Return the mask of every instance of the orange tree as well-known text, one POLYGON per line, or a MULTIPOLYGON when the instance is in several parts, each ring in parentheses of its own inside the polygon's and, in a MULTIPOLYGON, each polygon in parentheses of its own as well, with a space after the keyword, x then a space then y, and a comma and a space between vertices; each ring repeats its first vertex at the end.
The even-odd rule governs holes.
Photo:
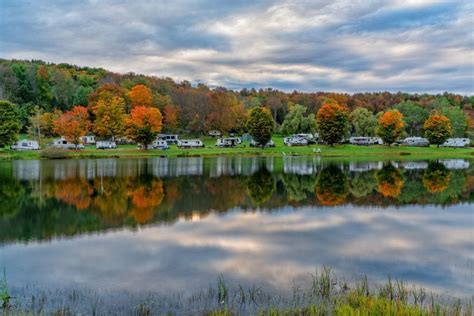
POLYGON ((335 103, 326 103, 321 107, 317 113, 317 122, 319 134, 320 138, 327 143, 332 146, 336 143, 340 142, 344 137, 347 133, 348 129, 348 112, 346 107, 339 105, 335 103))
POLYGON ((90 126, 90 122, 88 119, 89 115, 86 107, 80 106, 74 106, 71 110, 61 114, 58 118, 53 121, 54 128, 54 132, 65 138, 68 141, 72 143, 77 146, 80 142, 80 138, 85 135, 86 135, 89 130, 90 126))
POLYGON ((377 131, 377 135, 381 137, 385 144, 389 145, 397 140, 403 131, 404 127, 403 115, 397 110, 392 109, 387 111, 379 118, 377 131))
POLYGON ((126 121, 126 133, 128 137, 140 144, 144 147, 142 148, 146 150, 148 145, 156 138, 157 134, 161 131, 162 127, 162 116, 159 109, 151 107, 139 106, 132 109, 130 113, 130 117, 126 121))
POLYGON ((424 123, 425 137, 431 142, 429 143, 436 144, 439 148, 439 145, 445 142, 452 134, 452 128, 451 123, 448 117, 441 115, 437 113, 433 113, 424 123))
POLYGON ((125 124, 125 101, 122 97, 114 96, 112 98, 106 99, 100 99, 93 108, 93 112, 95 117, 93 130, 96 135, 101 138, 105 139, 109 139, 121 136, 123 135, 125 124))
POLYGON ((396 198, 400 195, 404 184, 403 178, 399 170, 395 168, 391 163, 387 164, 381 169, 377 172, 376 177, 378 184, 377 191, 385 197, 389 197, 396 198))
POLYGON ((153 106, 153 95, 150 89, 144 85, 140 84, 139 85, 135 85, 128 94, 131 101, 132 107, 146 106, 151 107, 149 106, 153 106))

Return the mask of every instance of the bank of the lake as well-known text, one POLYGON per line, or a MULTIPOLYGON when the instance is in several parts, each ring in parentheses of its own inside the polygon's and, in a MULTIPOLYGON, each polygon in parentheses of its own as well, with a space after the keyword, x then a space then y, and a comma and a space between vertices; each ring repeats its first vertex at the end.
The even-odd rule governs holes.
MULTIPOLYGON (((93 146, 86 146, 85 150, 70 151, 66 154, 68 158, 107 158, 156 157, 164 156, 169 157, 192 156, 252 156, 261 155, 268 156, 299 155, 303 156, 316 155, 322 157, 332 157, 358 159, 431 159, 454 158, 474 158, 474 148, 439 148, 435 146, 425 147, 389 146, 378 145, 376 146, 359 146, 346 144, 342 145, 330 146, 316 144, 310 146, 290 147, 283 145, 283 137, 274 135, 273 140, 276 146, 272 148, 256 148, 250 147, 248 142, 244 142, 240 145, 234 148, 220 148, 215 146, 216 138, 203 138, 205 148, 187 149, 181 149, 173 145, 167 150, 140 150, 134 145, 120 145, 117 149, 109 150, 98 150, 93 146)), ((29 151, 17 152, 9 150, 0 150, 0 160, 27 159, 41 159, 40 151, 29 151)))

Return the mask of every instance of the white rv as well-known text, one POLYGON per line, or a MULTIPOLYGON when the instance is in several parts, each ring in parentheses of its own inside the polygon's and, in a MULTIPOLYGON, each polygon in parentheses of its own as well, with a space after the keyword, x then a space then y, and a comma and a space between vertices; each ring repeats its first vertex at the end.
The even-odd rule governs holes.
POLYGON ((173 144, 178 144, 179 140, 179 135, 173 134, 158 134, 157 138, 158 140, 162 140, 166 141, 168 145, 173 144))
POLYGON ((208 135, 214 137, 218 137, 222 135, 222 133, 218 130, 212 130, 208 132, 208 135))
POLYGON ((162 150, 169 149, 169 146, 167 142, 163 140, 157 139, 151 145, 152 149, 160 149, 162 150))
POLYGON ((428 139, 420 137, 409 137, 404 139, 399 143, 402 145, 408 146, 423 147, 428 147, 430 143, 429 143, 428 139))
POLYGON ((312 135, 314 134, 306 133, 299 133, 291 136, 296 137, 302 138, 307 140, 308 144, 312 144, 316 143, 319 136, 318 134, 312 135))
POLYGON ((241 143, 241 139, 238 137, 223 137, 225 138, 221 138, 217 139, 216 144, 217 147, 233 147, 241 143))
POLYGON ((201 140, 197 139, 190 139, 186 140, 178 140, 177 146, 179 147, 177 148, 203 148, 204 146, 203 142, 201 140))
POLYGON ((383 143, 382 139, 378 137, 350 137, 349 139, 349 143, 355 145, 382 145, 383 143))
POLYGON ((304 146, 308 145, 308 140, 305 138, 301 137, 297 135, 293 135, 293 136, 284 138, 284 144, 288 146, 304 146))
POLYGON ((23 150, 38 150, 40 149, 39 145, 37 141, 27 140, 22 140, 14 143, 11 147, 12 150, 22 151, 23 150))
MULTIPOLYGON (((266 143, 264 147, 275 147, 275 145, 273 141, 271 139, 270 141, 266 143)), ((250 147, 259 147, 261 146, 257 144, 255 140, 252 139, 250 142, 250 147)))
POLYGON ((468 147, 470 144, 470 139, 468 138, 448 138, 444 143, 439 146, 442 147, 452 147, 457 148, 468 147))
POLYGON ((117 147, 116 143, 113 141, 97 141, 96 144, 96 149, 116 149, 117 147))
POLYGON ((63 138, 61 138, 53 141, 54 142, 50 145, 53 147, 65 149, 84 149, 84 145, 80 144, 76 145, 70 142, 63 138))

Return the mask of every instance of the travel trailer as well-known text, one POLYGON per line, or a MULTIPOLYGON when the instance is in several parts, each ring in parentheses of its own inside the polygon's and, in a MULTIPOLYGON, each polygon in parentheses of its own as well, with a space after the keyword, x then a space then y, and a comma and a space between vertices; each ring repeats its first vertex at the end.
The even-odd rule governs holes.
POLYGON ((355 145, 377 145, 382 145, 383 143, 382 139, 377 137, 350 137, 349 139, 349 143, 355 145))
POLYGON ((307 140, 308 144, 312 144, 316 143, 318 138, 319 138, 319 134, 315 134, 315 135, 307 133, 298 133, 300 134, 291 135, 294 137, 299 137, 307 140))
POLYGON ((470 139, 468 138, 448 138, 444 143, 439 146, 442 147, 450 147, 459 148, 468 147, 470 144, 470 139))
POLYGON ((308 145, 308 140, 297 135, 293 135, 293 136, 284 138, 284 144, 288 146, 304 146, 308 145))
MULTIPOLYGON (((271 139, 270 141, 266 143, 264 147, 275 147, 275 145, 273 141, 271 139)), ((257 144, 255 140, 252 139, 250 142, 250 146, 253 147, 259 147, 261 146, 257 144)))
POLYGON ((70 142, 63 138, 61 138, 53 141, 51 145, 53 147, 65 149, 83 149, 85 148, 84 145, 80 144, 76 145, 70 142))
POLYGON ((208 132, 208 135, 214 137, 218 137, 222 135, 222 133, 220 131, 216 130, 212 130, 208 132))
POLYGON ((81 137, 81 141, 82 143, 87 145, 89 144, 91 145, 96 144, 96 140, 94 135, 89 135, 81 137))
POLYGON ((39 145, 37 141, 27 140, 22 140, 14 143, 11 147, 12 150, 22 151, 23 150, 38 150, 40 149, 39 145))
POLYGON ((429 143, 428 139, 420 137, 409 137, 402 140, 401 139, 400 145, 409 146, 424 147, 428 147, 430 143, 429 143))
POLYGON ((96 149, 115 149, 117 148, 117 144, 113 141, 97 141, 96 144, 96 149))
POLYGON ((204 146, 203 142, 201 140, 197 139, 190 139, 186 140, 178 140, 177 146, 179 147, 177 148, 203 148, 204 146))
POLYGON ((234 147, 237 145, 241 143, 241 139, 237 137, 223 137, 225 138, 221 138, 217 139, 216 144, 217 147, 234 147))
POLYGON ((179 140, 179 135, 173 134, 159 134, 157 138, 158 140, 162 140, 166 141, 168 145, 173 144, 178 144, 179 140))
POLYGON ((160 149, 162 150, 169 149, 169 146, 167 142, 163 140, 157 139, 151 145, 152 149, 160 149))

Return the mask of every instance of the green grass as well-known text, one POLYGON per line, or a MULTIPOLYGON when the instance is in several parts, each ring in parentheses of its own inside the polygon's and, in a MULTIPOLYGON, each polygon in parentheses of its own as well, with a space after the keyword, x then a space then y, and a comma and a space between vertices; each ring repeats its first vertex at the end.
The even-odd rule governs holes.
MULTIPOLYGON (((199 149, 180 149, 173 145, 167 150, 140 150, 134 145, 122 145, 118 148, 113 150, 98 150, 93 146, 86 146, 85 150, 71 151, 70 158, 109 158, 113 157, 117 158, 136 157, 156 157, 163 156, 168 157, 191 156, 221 156, 230 155, 249 156, 260 155, 271 156, 294 155, 317 155, 323 157, 333 157, 357 159, 422 159, 445 158, 474 158, 474 148, 438 148, 434 146, 428 147, 391 147, 378 145, 374 146, 339 145, 332 147, 318 144, 309 146, 293 147, 288 147, 283 144, 283 137, 274 135, 273 140, 276 147, 263 149, 250 147, 248 141, 234 148, 219 148, 215 146, 216 139, 212 138, 204 138, 205 148, 199 149), (320 154, 314 153, 317 148, 322 149, 320 154)), ((25 159, 39 159, 41 154, 37 151, 30 151, 16 152, 8 150, 0 150, 0 160, 25 159)))

